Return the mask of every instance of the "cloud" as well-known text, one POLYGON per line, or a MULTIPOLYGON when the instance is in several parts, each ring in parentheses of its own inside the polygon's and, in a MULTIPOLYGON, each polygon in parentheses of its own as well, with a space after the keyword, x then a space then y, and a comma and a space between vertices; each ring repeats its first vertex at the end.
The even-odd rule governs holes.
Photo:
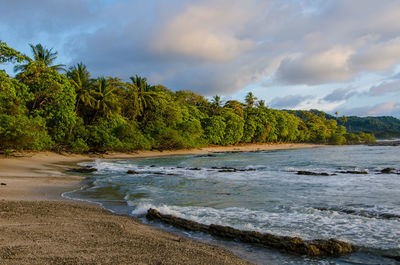
POLYGON ((393 100, 381 103, 372 106, 368 106, 353 108, 341 110, 346 115, 369 116, 395 116, 400 118, 400 102, 393 100))
MULTIPOLYGON (((10 36, 9 44, 18 43, 43 42, 43 38, 51 42, 42 44, 60 50, 60 55, 71 63, 84 61, 93 75, 113 75, 125 79, 134 74, 148 76, 151 82, 163 83, 172 89, 191 89, 206 95, 231 94, 245 87, 271 78, 276 86, 290 84, 316 86, 321 84, 350 82, 363 73, 369 72, 383 74, 383 79, 400 61, 400 22, 400 7, 397 0, 334 0, 318 1, 304 0, 300 1, 284 0, 190 0, 120 1, 98 0, 63 0, 53 1, 5 0, 0 2, 0 32, 1 36, 10 36)), ((327 102, 351 96, 343 91, 338 91, 324 98, 327 102)))
POLYGON ((353 74, 350 70, 347 63, 349 57, 353 52, 351 49, 342 47, 335 47, 331 49, 317 53, 307 55, 303 55, 297 58, 292 59, 288 58, 282 61, 277 71, 277 79, 283 83, 292 84, 311 84, 309 85, 331 82, 335 82, 348 80, 353 74))
POLYGON ((372 45, 368 45, 357 53, 353 54, 350 59, 350 64, 354 70, 365 71, 365 70, 374 71, 386 70, 392 67, 400 61, 400 37, 395 38, 387 41, 380 42, 372 45))
POLYGON ((2 25, 12 29, 12 33, 21 38, 32 38, 38 35, 48 34, 52 34, 59 36, 74 29, 84 30, 93 19, 97 17, 96 13, 101 7, 100 0, 42 0, 38 1, 24 0, 2 0, 0 3, 0 10, 2 10, 0 20, 2 25))
POLYGON ((344 101, 356 95, 358 93, 351 88, 341 88, 333 91, 322 99, 328 102, 335 102, 344 101))
MULTIPOLYGON (((226 61, 234 58, 253 48, 255 44, 253 40, 243 35, 241 31, 252 18, 252 14, 257 13, 256 5, 244 5, 239 1, 219 1, 205 1, 188 6, 184 11, 162 22, 152 38, 154 40, 150 45, 151 49, 156 53, 165 54, 171 54, 175 56, 186 56, 191 58, 209 61, 213 62, 226 61)), ((255 1, 249 1, 250 3, 255 1)))
POLYGON ((286 109, 292 109, 296 108, 299 104, 308 99, 312 98, 311 96, 291 95, 287 95, 289 96, 282 97, 278 97, 271 100, 269 104, 272 107, 282 109, 288 108, 286 109))
POLYGON ((367 94, 371 96, 379 96, 384 95, 390 93, 399 93, 400 91, 400 80, 394 80, 396 81, 391 81, 387 82, 387 81, 381 83, 381 84, 374 86, 372 86, 369 90, 367 94))

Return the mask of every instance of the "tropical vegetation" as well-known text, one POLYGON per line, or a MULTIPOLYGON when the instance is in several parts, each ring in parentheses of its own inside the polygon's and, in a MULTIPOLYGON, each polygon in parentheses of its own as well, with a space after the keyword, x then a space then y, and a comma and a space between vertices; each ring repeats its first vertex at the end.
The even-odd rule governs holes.
POLYGON ((210 145, 230 145, 243 143, 290 142, 308 142, 329 144, 364 143, 374 142, 374 135, 364 133, 346 133, 346 128, 333 119, 328 119, 323 115, 305 111, 294 113, 269 108, 251 92, 246 96, 244 103, 234 100, 223 102, 218 95, 210 100, 189 90, 173 91, 161 85, 150 85, 146 78, 133 74, 128 83, 116 77, 103 77, 93 78, 85 65, 82 62, 68 68, 64 65, 54 64, 58 53, 39 44, 31 46, 33 57, 29 57, 11 48, 4 42, 0 41, 0 64, 10 63, 15 64, 16 77, 10 77, 5 70, 0 70, 0 150, 48 150, 80 152, 113 150, 118 151, 128 151, 148 149, 168 149, 191 148, 210 145))

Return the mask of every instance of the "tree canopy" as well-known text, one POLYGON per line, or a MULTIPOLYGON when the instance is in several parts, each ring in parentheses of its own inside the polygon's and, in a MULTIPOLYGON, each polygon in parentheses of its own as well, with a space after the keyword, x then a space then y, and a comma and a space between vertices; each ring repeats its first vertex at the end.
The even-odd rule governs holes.
POLYGON ((106 77, 92 78, 90 72, 83 63, 76 64, 64 72, 63 64, 55 64, 58 53, 39 44, 30 46, 32 51, 32 59, 11 48, 4 42, 0 42, 0 63, 15 63, 18 74, 13 78, 7 75, 5 71, 0 71, 0 149, 55 150, 67 150, 78 152, 110 150, 123 151, 131 151, 141 149, 165 149, 188 148, 210 145, 229 145, 242 143, 291 142, 310 142, 332 144, 361 143, 374 141, 374 136, 363 132, 356 134, 346 132, 346 128, 337 122, 349 124, 353 118, 330 119, 320 113, 301 111, 295 112, 270 109, 250 91, 242 102, 230 100, 223 103, 218 95, 210 100, 189 90, 175 92, 161 85, 150 85, 146 78, 138 75, 131 76, 129 83, 114 77, 106 77))

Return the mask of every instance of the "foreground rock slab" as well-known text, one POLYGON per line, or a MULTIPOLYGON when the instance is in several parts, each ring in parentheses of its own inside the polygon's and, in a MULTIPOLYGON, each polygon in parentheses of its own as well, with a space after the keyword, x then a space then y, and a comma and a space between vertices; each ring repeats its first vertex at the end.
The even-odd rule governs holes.
POLYGON ((301 255, 306 255, 312 257, 335 257, 351 253, 359 249, 355 246, 335 239, 303 241, 301 238, 295 237, 280 236, 252 231, 243 231, 227 226, 213 225, 215 224, 206 225, 170 215, 163 214, 156 210, 150 208, 147 213, 146 218, 153 221, 159 221, 173 226, 179 228, 191 231, 199 231, 213 235, 221 238, 233 240, 239 240, 245 243, 251 243, 270 248, 274 248, 287 253, 301 255))

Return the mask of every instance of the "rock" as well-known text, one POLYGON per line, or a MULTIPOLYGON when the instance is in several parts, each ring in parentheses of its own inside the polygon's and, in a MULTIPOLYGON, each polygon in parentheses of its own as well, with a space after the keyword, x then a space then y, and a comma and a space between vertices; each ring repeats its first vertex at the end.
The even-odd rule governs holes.
POLYGON ((0 183, 0 185, 4 186, 8 184, 5 183, 0 183))
POLYGON ((154 209, 150 208, 147 213, 146 218, 153 221, 159 221, 180 228, 191 231, 199 231, 210 234, 217 237, 233 240, 238 240, 244 243, 250 243, 277 249, 284 252, 299 255, 307 255, 313 257, 323 257, 330 256, 334 257, 351 253, 357 250, 357 247, 345 242, 340 241, 335 239, 304 241, 300 238, 296 237, 280 236, 252 231, 246 231, 240 230, 227 226, 216 225, 214 224, 206 225, 170 215, 165 215, 154 209))
POLYGON ((400 261, 400 256, 387 255, 383 255, 383 257, 396 260, 396 261, 400 261))
POLYGON ((97 169, 96 168, 88 167, 82 167, 78 168, 75 168, 68 170, 72 172, 83 173, 89 173, 97 171, 97 169))
POLYGON ((395 140, 391 141, 382 141, 371 144, 368 145, 370 146, 400 146, 400 141, 398 140, 395 140))
POLYGON ((354 171, 349 170, 345 171, 337 171, 338 173, 345 174, 368 174, 368 172, 366 171, 354 171))
POLYGON ((394 172, 395 168, 385 168, 380 171, 382 174, 388 174, 392 173, 393 170, 394 172))
POLYGON ((245 171, 255 171, 255 169, 254 168, 244 169, 239 169, 231 167, 218 167, 214 166, 210 168, 215 169, 217 169, 219 173, 220 172, 228 172, 245 171))
POLYGON ((235 172, 238 170, 234 169, 220 169, 222 170, 218 170, 218 172, 235 172))
POLYGON ((343 208, 325 207, 315 207, 315 209, 322 211, 336 211, 342 213, 348 214, 361 216, 369 218, 385 219, 389 219, 400 218, 400 215, 392 213, 382 213, 373 211, 361 210, 347 209, 343 208))
POLYGON ((154 209, 150 208, 147 212, 146 217, 149 220, 156 221, 160 221, 167 224, 190 231, 194 231, 207 232, 208 228, 208 226, 192 221, 177 217, 170 215, 165 215, 154 209))
POLYGON ((140 173, 134 170, 129 170, 125 173, 128 174, 140 174, 140 173))
POLYGON ((195 171, 201 170, 201 168, 195 167, 193 168, 186 168, 189 170, 197 170, 195 171))
POLYGON ((217 155, 213 154, 207 154, 203 155, 199 155, 198 157, 214 157, 217 155))
POLYGON ((323 172, 320 173, 308 171, 297 171, 297 174, 300 175, 307 175, 322 176, 330 176, 330 174, 323 172))

